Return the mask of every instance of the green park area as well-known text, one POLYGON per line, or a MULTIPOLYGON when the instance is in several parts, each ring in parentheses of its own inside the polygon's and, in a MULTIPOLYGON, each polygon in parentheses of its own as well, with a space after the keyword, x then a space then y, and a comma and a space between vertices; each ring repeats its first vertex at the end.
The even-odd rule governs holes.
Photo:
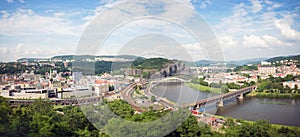
POLYGON ((217 94, 221 94, 222 92, 221 93, 221 88, 214 88, 207 86, 202 85, 193 83, 186 83, 187 86, 194 89, 198 90, 202 92, 213 93, 217 94))

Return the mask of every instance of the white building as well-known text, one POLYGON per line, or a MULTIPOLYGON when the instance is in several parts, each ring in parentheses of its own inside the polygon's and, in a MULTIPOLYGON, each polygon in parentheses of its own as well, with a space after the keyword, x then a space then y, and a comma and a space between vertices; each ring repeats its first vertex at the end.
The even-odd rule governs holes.
POLYGON ((287 81, 289 82, 284 82, 282 83, 284 87, 287 86, 294 89, 296 84, 297 85, 299 90, 300 88, 300 81, 287 81))
POLYGON ((261 75, 274 75, 276 72, 276 67, 272 66, 262 66, 258 65, 258 74, 261 75))
POLYGON ((271 65, 271 63, 266 61, 261 61, 261 65, 265 66, 266 65, 271 65))

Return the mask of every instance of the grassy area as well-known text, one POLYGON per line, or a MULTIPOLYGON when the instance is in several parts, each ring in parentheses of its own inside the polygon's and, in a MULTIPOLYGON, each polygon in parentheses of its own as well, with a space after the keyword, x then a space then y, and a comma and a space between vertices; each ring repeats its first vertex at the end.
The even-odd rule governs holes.
POLYGON ((207 92, 208 94, 208 92, 212 93, 221 94, 222 93, 220 88, 213 88, 206 86, 205 86, 198 84, 191 83, 187 83, 185 84, 191 88, 195 89, 202 92, 207 92))
POLYGON ((245 96, 251 97, 266 98, 300 98, 300 94, 294 93, 274 93, 258 92, 252 92, 248 94, 245 96))
POLYGON ((176 105, 177 103, 166 98, 161 98, 162 100, 169 103, 173 105, 176 105))
POLYGON ((288 105, 290 103, 282 102, 260 102, 260 104, 268 104, 281 105, 288 105))
POLYGON ((61 105, 54 105, 53 108, 54 109, 56 110, 62 108, 66 106, 61 105))

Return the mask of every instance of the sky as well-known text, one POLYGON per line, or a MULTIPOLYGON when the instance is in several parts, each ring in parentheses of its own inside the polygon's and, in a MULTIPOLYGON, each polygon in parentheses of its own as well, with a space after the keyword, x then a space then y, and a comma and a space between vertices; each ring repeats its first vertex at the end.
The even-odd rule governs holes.
MULTIPOLYGON (((138 19, 118 26, 106 39, 104 46, 98 50, 96 54, 112 55, 125 52, 119 50, 125 45, 147 43, 151 40, 158 41, 151 44, 177 43, 173 45, 182 45, 192 57, 195 60, 207 59, 205 55, 216 50, 208 46, 213 43, 208 42, 207 46, 202 46, 185 31, 185 26, 193 31, 201 32, 200 41, 205 42, 205 31, 210 36, 214 35, 222 52, 225 61, 248 59, 253 58, 266 58, 278 56, 298 55, 300 52, 300 2, 296 0, 225 0, 184 0, 178 1, 172 0, 180 4, 172 4, 171 0, 166 0, 162 5, 159 0, 152 5, 140 4, 139 2, 126 4, 124 1, 112 0, 68 0, 0 0, 0 62, 13 61, 23 57, 51 57, 57 55, 64 55, 75 54, 81 39, 90 24, 100 16, 102 17, 102 24, 111 25, 130 15, 135 17, 142 14, 149 15, 155 15, 167 18, 174 18, 175 21, 180 22, 185 25, 182 26, 163 19, 138 19), (205 27, 196 27, 194 22, 201 22, 196 25, 201 26, 203 21, 209 26, 209 30, 205 27), (122 8, 117 12, 113 11, 119 4, 122 8), (148 33, 157 33, 157 35, 147 35, 147 40, 143 35, 148 33), (161 39, 173 39, 173 42, 167 42, 161 39), (159 35, 169 33, 167 38, 159 35), (110 13, 106 17, 104 13, 110 13)), ((113 26, 102 26, 94 30, 107 31, 109 27, 113 28, 113 26)), ((172 48, 172 55, 180 54, 181 49, 172 48)), ((144 50, 142 45, 138 51, 143 51, 138 55, 147 54, 144 50)), ((161 46, 165 52, 160 54, 166 54, 170 52, 165 50, 165 46, 161 46)), ((212 56, 216 56, 221 53, 213 53, 212 56)))

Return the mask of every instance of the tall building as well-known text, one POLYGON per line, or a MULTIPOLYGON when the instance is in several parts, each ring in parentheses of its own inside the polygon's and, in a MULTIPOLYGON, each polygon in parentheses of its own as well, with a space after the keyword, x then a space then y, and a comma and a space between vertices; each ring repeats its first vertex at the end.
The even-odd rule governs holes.
POLYGON ((141 76, 142 74, 142 70, 140 69, 124 68, 126 69, 121 69, 124 73, 125 75, 130 76, 141 76))
POLYGON ((262 66, 258 65, 258 74, 261 75, 274 75, 276 72, 276 67, 272 66, 262 66))

